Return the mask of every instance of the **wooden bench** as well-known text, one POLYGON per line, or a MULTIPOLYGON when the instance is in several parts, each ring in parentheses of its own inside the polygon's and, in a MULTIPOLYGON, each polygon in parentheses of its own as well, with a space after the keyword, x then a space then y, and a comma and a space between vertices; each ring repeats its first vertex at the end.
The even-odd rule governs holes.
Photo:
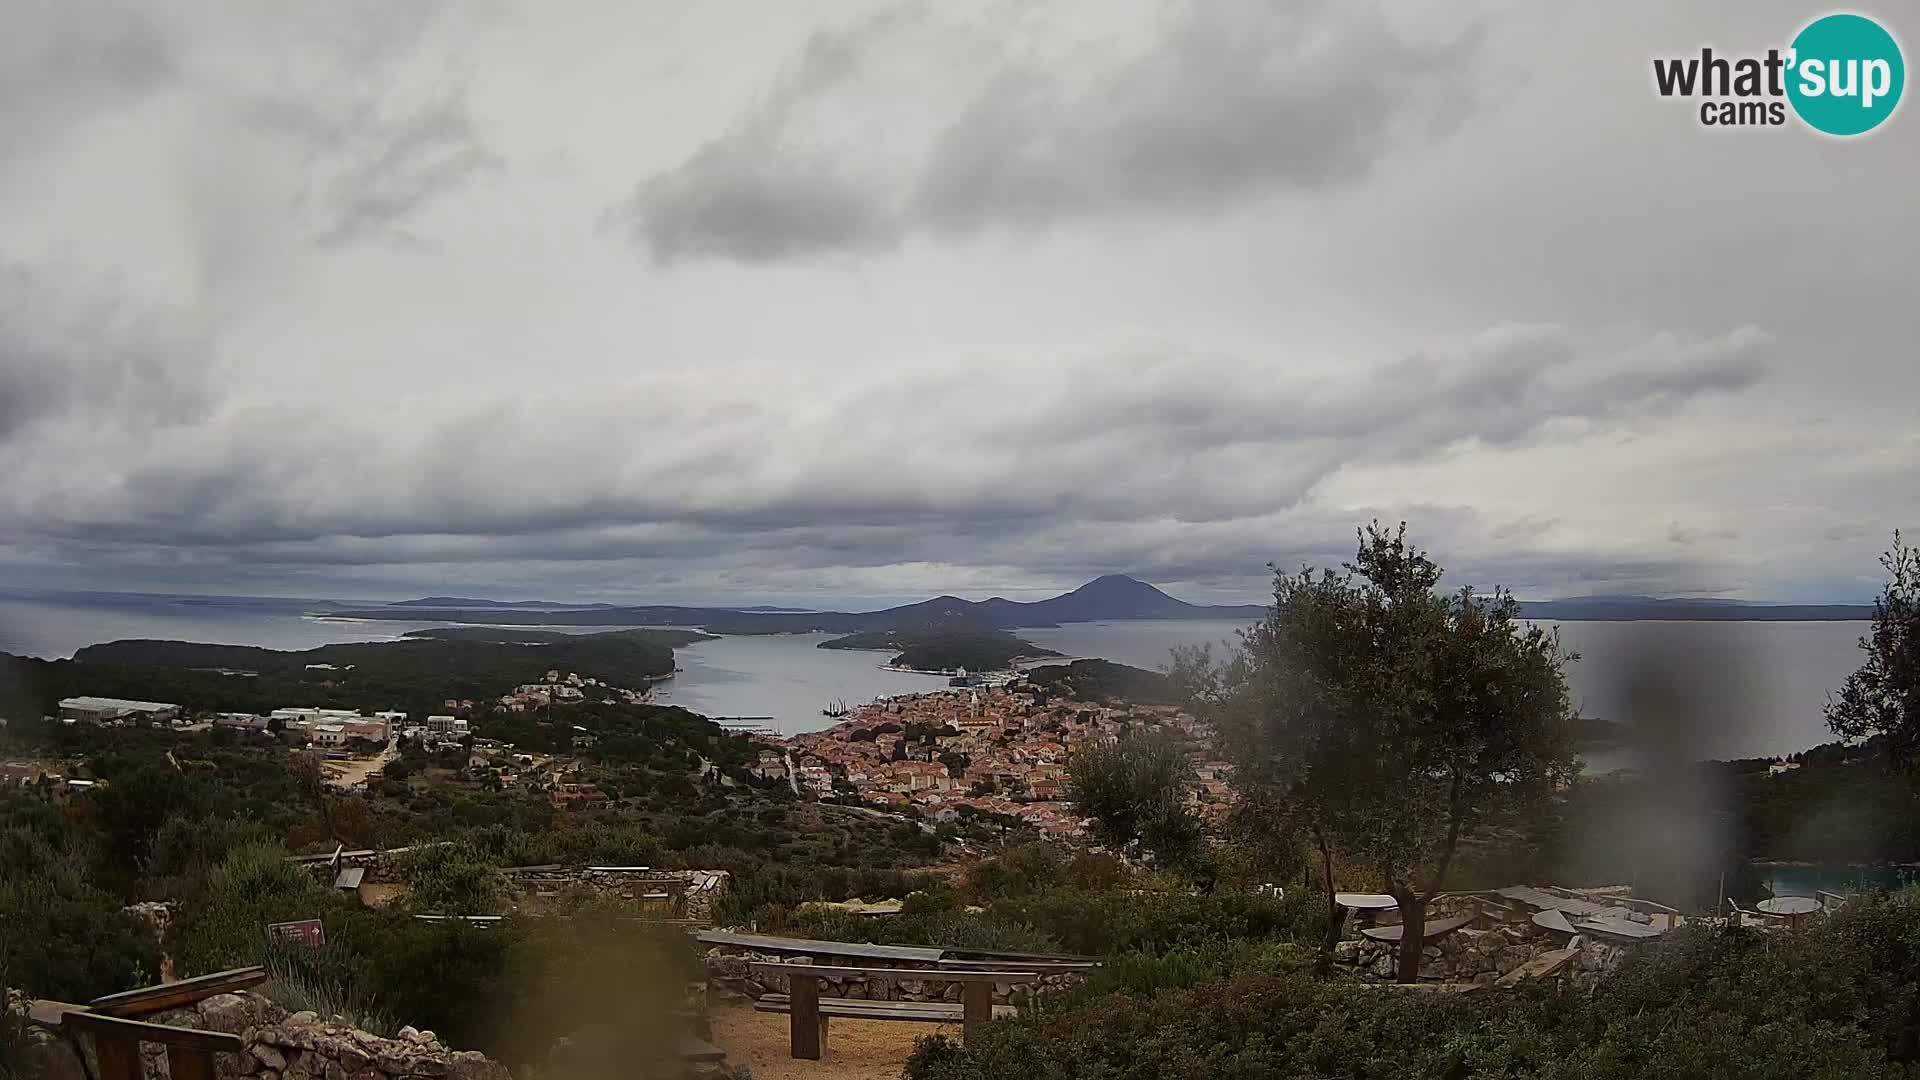
POLYGON ((95 998, 88 1003, 90 1011, 122 1018, 134 1018, 184 1007, 219 994, 234 993, 259 985, 267 980, 267 971, 262 967, 254 966, 229 970, 95 998))
POLYGON ((992 999, 994 983, 1033 980, 1038 972, 854 967, 756 962, 750 966, 755 975, 780 975, 789 978, 789 995, 766 995, 754 1006, 758 1011, 785 1012, 790 1015, 790 1057, 819 1061, 825 1047, 829 1017, 943 1023, 962 1022, 964 1038, 971 1040, 981 1026, 997 1015, 992 999), (964 987, 958 1009, 948 1002, 896 1002, 840 998, 821 1003, 819 986, 823 978, 852 978, 960 983, 964 987))
MULTIPOLYGON (((879 960, 932 966, 945 958, 948 953, 945 949, 797 938, 708 930, 695 935, 700 944, 738 948, 760 953, 806 956, 818 961, 828 959, 879 960)), ((1025 970, 1020 964, 1009 964, 1011 968, 1025 970)))

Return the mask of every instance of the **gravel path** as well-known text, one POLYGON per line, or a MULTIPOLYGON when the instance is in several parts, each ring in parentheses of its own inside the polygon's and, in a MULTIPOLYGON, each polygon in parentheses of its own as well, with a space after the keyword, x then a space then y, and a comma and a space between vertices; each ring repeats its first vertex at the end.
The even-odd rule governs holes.
POLYGON ((898 1080, 916 1038, 939 1033, 958 1039, 961 1033, 959 1024, 940 1025, 897 1021, 868 1021, 832 1018, 825 1052, 821 1061, 795 1060, 789 1057, 789 1018, 783 1014, 755 1012, 749 1005, 714 1008, 710 1014, 715 1044, 727 1051, 729 1062, 747 1064, 757 1080, 898 1080))

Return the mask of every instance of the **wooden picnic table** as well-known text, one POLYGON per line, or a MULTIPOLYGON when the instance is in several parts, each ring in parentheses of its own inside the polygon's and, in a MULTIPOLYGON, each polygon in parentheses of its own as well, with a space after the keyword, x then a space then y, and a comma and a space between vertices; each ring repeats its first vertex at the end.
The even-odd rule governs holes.
MULTIPOLYGON (((1453 917, 1425 922, 1423 929, 1423 941, 1430 941, 1467 926, 1475 919, 1474 915, 1453 917)), ((1404 934, 1404 924, 1395 924, 1388 926, 1364 929, 1362 934, 1372 940, 1384 942, 1400 942, 1404 934)))

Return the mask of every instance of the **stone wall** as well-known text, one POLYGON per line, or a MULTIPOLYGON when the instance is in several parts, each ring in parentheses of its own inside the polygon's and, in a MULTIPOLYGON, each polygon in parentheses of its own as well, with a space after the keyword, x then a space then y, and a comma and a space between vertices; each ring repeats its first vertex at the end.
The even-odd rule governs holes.
POLYGON ((544 901, 565 895, 583 893, 641 904, 643 893, 656 889, 657 885, 640 885, 639 880, 655 882, 667 880, 685 883, 678 917, 710 925, 715 907, 730 892, 730 873, 723 870, 649 870, 642 874, 604 871, 581 867, 510 868, 503 873, 526 907, 537 911, 544 901))
MULTIPOLYGON (((788 977, 778 974, 754 974, 751 963, 772 962, 801 965, 813 964, 812 959, 788 954, 760 953, 730 946, 714 946, 705 957, 709 1001, 725 1003, 757 999, 766 994, 789 994, 788 977)), ((960 1002, 963 984, 935 978, 909 979, 873 976, 823 979, 821 997, 922 1002, 960 1002)), ((1084 978, 1076 973, 1045 974, 1037 979, 994 983, 995 1004, 1024 1004, 1037 995, 1061 989, 1084 978)), ((843 966, 886 968, 925 968, 921 964, 862 959, 842 961, 843 966)))
MULTIPOLYGON (((677 916, 710 925, 715 908, 730 890, 730 872, 723 870, 687 870, 651 869, 642 874, 597 871, 586 867, 543 866, 505 868, 501 875, 522 901, 524 909, 538 913, 545 901, 565 894, 582 892, 640 903, 644 887, 636 885, 636 878, 685 882, 682 907, 677 916)), ((368 884, 404 883, 410 857, 436 843, 381 851, 343 852, 339 866, 364 868, 368 884)), ((336 870, 327 862, 302 860, 301 865, 318 882, 331 886, 336 870)))
MULTIPOLYGON (((475 1051, 456 1051, 445 1046, 431 1033, 402 1027, 398 1038, 389 1039, 305 1012, 291 1013, 256 993, 214 995, 192 1007, 144 1018, 156 1023, 236 1034, 247 1044, 242 1052, 215 1055, 216 1076, 222 1080, 404 1080, 412 1078, 448 1078, 452 1080, 513 1080, 507 1067, 475 1051)), ((36 1066, 48 1080, 86 1080, 99 1074, 89 1040, 73 1040, 61 1031, 36 1026, 30 1032, 36 1066)), ((164 1047, 142 1043, 143 1074, 150 1080, 168 1080, 164 1047)))
MULTIPOLYGON (((1626 947, 1582 935, 1568 942, 1534 926, 1510 925, 1487 930, 1460 929, 1425 944, 1420 976, 1424 981, 1467 982, 1488 985, 1545 953, 1573 945, 1578 952, 1567 975, 1578 985, 1587 985, 1615 969, 1625 954, 1626 947)), ((1351 974, 1367 981, 1391 981, 1396 975, 1398 942, 1377 942, 1365 937, 1341 941, 1336 947, 1335 961, 1351 974)))

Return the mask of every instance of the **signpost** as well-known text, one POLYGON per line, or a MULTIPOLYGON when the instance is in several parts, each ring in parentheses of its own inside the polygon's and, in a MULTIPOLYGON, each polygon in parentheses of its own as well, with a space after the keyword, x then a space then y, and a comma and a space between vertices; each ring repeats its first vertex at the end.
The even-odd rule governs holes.
POLYGON ((267 927, 268 939, 275 944, 320 947, 325 945, 324 927, 319 919, 309 919, 297 921, 272 924, 267 927))

